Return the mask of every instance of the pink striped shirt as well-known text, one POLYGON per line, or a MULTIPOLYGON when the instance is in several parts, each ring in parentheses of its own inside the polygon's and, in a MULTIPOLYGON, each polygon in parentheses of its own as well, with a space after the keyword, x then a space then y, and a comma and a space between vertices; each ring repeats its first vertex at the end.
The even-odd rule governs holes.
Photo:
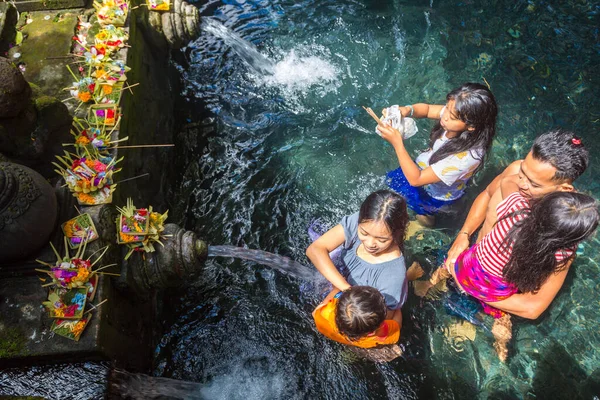
MULTIPOLYGON (((512 250, 512 245, 507 248, 501 245, 508 232, 515 223, 524 219, 526 215, 513 216, 502 219, 505 216, 516 211, 525 209, 529 207, 527 199, 518 192, 515 192, 499 203, 496 209, 498 221, 493 228, 479 243, 477 247, 477 258, 484 270, 493 275, 501 278, 503 269, 509 261, 512 250)), ((571 256, 575 250, 571 249, 564 249, 556 252, 555 256, 557 261, 561 261, 571 256)))

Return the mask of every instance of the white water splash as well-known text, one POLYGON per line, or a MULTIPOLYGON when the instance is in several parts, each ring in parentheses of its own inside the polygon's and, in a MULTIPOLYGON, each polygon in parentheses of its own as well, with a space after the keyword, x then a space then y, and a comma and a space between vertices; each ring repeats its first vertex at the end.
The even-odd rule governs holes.
POLYGON ((337 81, 338 70, 330 63, 326 60, 314 55, 299 56, 293 48, 283 59, 274 66, 272 75, 264 76, 264 82, 269 85, 276 86, 283 86, 294 91, 305 91, 316 85, 321 85, 337 81))

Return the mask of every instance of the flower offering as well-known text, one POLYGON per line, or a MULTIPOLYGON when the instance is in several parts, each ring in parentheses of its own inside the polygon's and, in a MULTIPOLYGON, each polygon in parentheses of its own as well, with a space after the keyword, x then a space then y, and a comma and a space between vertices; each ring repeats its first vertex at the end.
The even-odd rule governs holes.
POLYGON ((51 326, 51 330, 55 333, 59 335, 70 339, 76 341, 80 339, 82 333, 90 319, 89 317, 84 317, 81 319, 76 321, 64 319, 54 319, 51 326))
POLYGON ((150 218, 150 214, 152 211, 152 206, 148 209, 144 208, 136 209, 131 199, 128 199, 126 207, 121 208, 117 207, 120 213, 119 231, 126 236, 143 236, 148 234, 150 218))
POLYGON ((124 26, 127 18, 129 7, 129 3, 124 0, 100 0, 94 1, 93 5, 97 12, 98 21, 103 25, 113 25, 119 27, 124 26))
POLYGON ((166 11, 170 9, 170 4, 169 0, 147 0, 147 4, 150 10, 155 11, 166 11))
POLYGON ((154 243, 158 243, 162 245, 160 241, 164 228, 164 224, 168 216, 168 211, 163 214, 153 212, 151 206, 147 209, 136 209, 131 199, 127 199, 127 207, 117 208, 121 213, 117 218, 118 233, 117 242, 129 246, 129 251, 124 259, 128 259, 134 251, 155 252, 154 243))
POLYGON ((88 121, 95 125, 114 126, 118 123, 120 116, 120 108, 115 104, 105 104, 101 105, 94 105, 90 107, 88 121))
POLYGON ((119 50, 124 47, 129 37, 127 32, 123 28, 112 25, 108 25, 101 30, 94 36, 96 47, 105 49, 106 53, 111 54, 119 50))
POLYGON ((86 156, 80 157, 75 154, 65 152, 63 157, 57 156, 61 164, 53 163, 57 168, 56 172, 63 176, 67 185, 81 204, 89 205, 106 203, 111 197, 115 187, 113 183, 113 174, 120 171, 114 166, 123 159, 116 160, 109 156, 103 156, 96 152, 88 152, 86 156))
POLYGON ((51 318, 58 318, 74 320, 75 319, 81 319, 85 308, 87 288, 66 289, 62 288, 50 289, 48 301, 42 303, 47 309, 51 318))
POLYGON ((98 234, 90 215, 86 213, 78 216, 67 221, 60 226, 68 241, 69 247, 72 249, 78 248, 85 241, 90 242, 98 238, 98 234))

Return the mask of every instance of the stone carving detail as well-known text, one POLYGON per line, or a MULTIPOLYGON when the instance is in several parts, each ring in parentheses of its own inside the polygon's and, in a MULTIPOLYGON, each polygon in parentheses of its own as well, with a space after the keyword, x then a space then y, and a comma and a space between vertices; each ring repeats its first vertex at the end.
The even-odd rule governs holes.
POLYGON ((24 166, 11 163, 3 162, 0 166, 0 261, 16 260, 30 256, 47 242, 55 226, 57 215, 57 200, 53 189, 43 177, 36 172, 24 166))
POLYGON ((198 9, 182 0, 173 0, 171 11, 159 13, 151 11, 149 17, 150 24, 156 29, 161 30, 171 47, 178 49, 199 37, 200 33, 200 15, 198 9))
POLYGON ((41 191, 34 183, 32 178, 28 174, 23 167, 9 163, 0 163, 0 230, 12 222, 27 211, 33 201, 41 195, 41 191))
POLYGON ((135 254, 124 265, 125 272, 122 270, 121 277, 127 280, 127 285, 132 286, 137 293, 143 296, 152 290, 183 285, 187 280, 200 272, 202 266, 208 255, 208 245, 203 241, 198 239, 193 232, 184 230, 175 224, 166 224, 163 234, 169 238, 163 241, 164 246, 157 245, 155 253, 147 253, 142 256, 135 254))

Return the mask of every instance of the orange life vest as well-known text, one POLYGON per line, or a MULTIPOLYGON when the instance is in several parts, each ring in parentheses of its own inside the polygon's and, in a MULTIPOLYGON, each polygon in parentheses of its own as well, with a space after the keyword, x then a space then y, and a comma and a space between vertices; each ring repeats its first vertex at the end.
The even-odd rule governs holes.
POLYGON ((352 341, 347 338, 338 331, 335 321, 335 312, 338 300, 337 298, 333 298, 328 303, 319 305, 313 312, 313 317, 318 331, 330 339, 334 340, 343 344, 355 346, 363 348, 371 348, 380 345, 385 345, 394 344, 399 340, 400 334, 400 329, 398 323, 393 320, 385 320, 374 334, 352 341))

